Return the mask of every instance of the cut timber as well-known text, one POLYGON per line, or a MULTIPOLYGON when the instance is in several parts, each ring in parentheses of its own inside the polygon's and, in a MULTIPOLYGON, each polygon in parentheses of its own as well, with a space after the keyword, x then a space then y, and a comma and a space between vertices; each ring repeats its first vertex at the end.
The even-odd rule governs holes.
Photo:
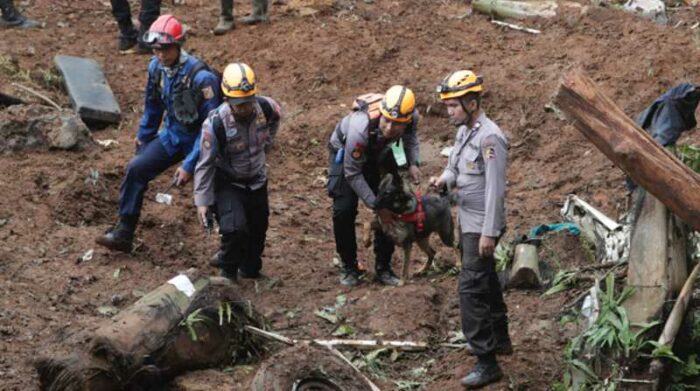
POLYGON ((518 244, 515 249, 514 262, 508 282, 508 286, 514 288, 535 289, 541 287, 541 277, 539 267, 539 260, 536 246, 529 244, 518 244))
POLYGON ((642 189, 638 189, 635 193, 635 197, 640 204, 637 208, 636 217, 632 231, 627 284, 635 291, 624 304, 629 316, 631 323, 642 323, 649 322, 660 317, 665 301, 679 292, 687 275, 686 256, 686 237, 685 226, 674 217, 660 201, 642 189))
POLYGON ((91 59, 61 55, 57 55, 54 59, 55 64, 62 76, 73 107, 84 122, 89 125, 102 125, 120 122, 121 115, 119 106, 100 66, 97 62, 91 59))
POLYGON ((237 288, 226 279, 218 277, 207 278, 191 270, 160 286, 114 317, 103 322, 94 333, 85 336, 92 340, 87 351, 80 352, 73 358, 39 359, 35 364, 40 377, 42 389, 55 391, 68 390, 98 391, 109 390, 160 389, 176 376, 186 371, 230 364, 257 355, 263 348, 262 340, 243 331, 246 325, 260 326, 263 321, 248 301, 242 299, 237 288))
POLYGON ((478 12, 495 16, 518 19, 523 19, 537 17, 542 17, 547 18, 556 16, 557 3, 555 1, 543 0, 524 1, 502 0, 472 0, 472 8, 478 12))
POLYGON ((554 98, 555 105, 573 121, 573 125, 590 140, 593 144, 637 183, 657 198, 673 212, 687 223, 695 230, 700 230, 700 175, 692 171, 656 142, 631 119, 610 99, 600 91, 593 81, 580 70, 574 70, 565 75, 554 98))

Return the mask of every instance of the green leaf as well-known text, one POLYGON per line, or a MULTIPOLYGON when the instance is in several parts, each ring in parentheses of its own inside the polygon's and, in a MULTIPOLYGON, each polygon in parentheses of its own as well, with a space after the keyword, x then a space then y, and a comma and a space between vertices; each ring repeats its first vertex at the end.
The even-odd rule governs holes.
POLYGON ((335 314, 335 309, 331 309, 327 307, 326 307, 316 311, 315 310, 314 314, 319 317, 333 324, 339 323, 338 322, 338 317, 336 313, 335 314))
POLYGON ((344 336, 349 336, 354 334, 355 330, 351 326, 347 324, 343 324, 338 327, 332 334, 332 335, 337 337, 344 336))
POLYGON ((343 306, 347 303, 347 299, 346 295, 342 294, 341 294, 336 297, 336 302, 335 304, 336 308, 342 307, 343 306))

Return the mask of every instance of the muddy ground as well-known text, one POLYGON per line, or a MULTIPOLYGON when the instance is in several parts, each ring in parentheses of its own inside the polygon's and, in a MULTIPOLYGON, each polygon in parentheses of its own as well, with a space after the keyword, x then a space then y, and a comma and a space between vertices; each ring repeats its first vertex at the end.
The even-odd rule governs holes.
MULTIPOLYGON (((486 80, 485 110, 510 137, 508 212, 509 236, 523 233, 536 224, 560 221, 559 210, 567 193, 576 193, 616 219, 626 208, 622 173, 576 131, 544 110, 564 70, 581 66, 630 115, 636 114, 660 93, 681 81, 699 81, 700 30, 690 28, 700 16, 700 11, 682 8, 671 13, 671 26, 660 26, 614 9, 568 3, 554 19, 526 23, 544 32, 538 36, 497 28, 483 14, 461 19, 465 7, 460 0, 420 1, 290 0, 288 5, 271 6, 272 23, 253 27, 240 26, 231 34, 214 38, 211 34, 217 12, 216 1, 188 0, 185 6, 163 5, 192 28, 186 48, 222 70, 227 62, 245 61, 257 71, 261 92, 281 100, 287 115, 270 159, 271 223, 263 270, 272 279, 266 282, 243 282, 243 289, 279 332, 292 337, 328 337, 337 327, 314 315, 314 311, 335 303, 338 295, 345 294, 348 302, 339 311, 358 337, 384 336, 398 339, 443 341, 460 329, 455 273, 440 273, 418 279, 405 287, 387 288, 370 282, 354 289, 340 288, 332 261, 334 251, 328 199, 317 178, 324 175, 327 135, 356 95, 402 83, 415 89, 424 118, 419 133, 423 144, 424 176, 437 174, 445 162, 438 151, 452 142, 454 131, 441 113, 433 92, 436 84, 452 69, 475 68, 486 80)), ((36 101, 9 85, 13 81, 39 88, 65 107, 69 104, 49 71, 56 53, 93 57, 101 63, 124 113, 122 124, 93 132, 96 139, 116 139, 120 144, 108 149, 97 147, 77 152, 52 151, 32 145, 0 149, 0 390, 32 390, 39 385, 29 360, 78 348, 70 337, 105 320, 95 308, 109 304, 114 293, 125 297, 124 307, 183 268, 196 267, 215 272, 207 263, 216 246, 216 237, 207 237, 196 223, 190 188, 175 191, 173 207, 154 203, 155 193, 166 188, 172 171, 153 182, 147 196, 134 254, 115 254, 94 246, 94 238, 116 221, 118 189, 125 165, 134 152, 133 139, 141 112, 148 57, 116 53, 116 29, 106 1, 29 0, 19 2, 28 14, 45 23, 44 30, 3 30, 0 42, 0 91, 36 101), (95 250, 91 261, 78 261, 90 248, 95 250)), ((489 389, 545 389, 562 376, 562 349, 572 332, 558 325, 560 309, 578 293, 570 292, 543 299, 541 292, 510 291, 506 293, 516 354, 501 360, 507 377, 489 389)), ((475 361, 461 351, 446 349, 382 359, 368 374, 385 390, 410 386, 430 390, 459 390, 457 381, 475 361)), ((583 261, 576 238, 553 240, 544 260, 569 268, 583 261)), ((229 388, 244 389, 253 377, 254 365, 220 371, 220 376, 199 376, 199 385, 219 386, 224 375, 229 388)), ((249 2, 240 2, 235 11, 240 17, 250 10, 249 2)), ((451 262, 450 250, 440 247, 445 262, 451 262)), ((361 256, 372 269, 370 253, 364 249, 361 256)))

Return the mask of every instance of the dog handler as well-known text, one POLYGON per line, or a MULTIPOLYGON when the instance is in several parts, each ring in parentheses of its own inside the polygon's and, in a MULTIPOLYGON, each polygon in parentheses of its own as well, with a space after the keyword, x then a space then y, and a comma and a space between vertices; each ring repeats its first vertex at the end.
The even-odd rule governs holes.
MULTIPOLYGON (((341 285, 356 286, 359 282, 361 274, 357 266, 357 245, 355 227, 359 198, 371 209, 375 209, 376 194, 379 178, 378 158, 381 151, 402 138, 406 150, 410 176, 413 181, 418 181, 420 174, 418 167, 419 149, 416 133, 417 129, 418 115, 415 111, 415 97, 413 92, 406 87, 397 85, 390 88, 384 95, 376 116, 366 105, 362 105, 346 116, 336 126, 329 141, 329 170, 328 191, 333 200, 332 213, 336 250, 342 260, 343 268, 340 279, 341 285)), ((375 231, 374 243, 376 279, 385 285, 398 285, 400 280, 391 269, 391 259, 394 248, 393 242, 383 232, 375 231)), ((386 209, 381 209, 376 211, 385 224, 390 224, 396 217, 386 209)))
POLYGON ((481 97, 484 81, 470 70, 461 70, 448 75, 437 88, 440 98, 446 105, 451 122, 458 128, 456 139, 445 170, 439 178, 430 177, 430 187, 437 189, 457 187, 462 264, 459 279, 459 290, 462 330, 469 343, 469 351, 479 357, 476 366, 460 383, 469 388, 477 388, 498 380, 502 377, 502 372, 496 360, 496 353, 510 354, 513 350, 508 333, 507 310, 495 270, 494 249, 505 228, 506 167, 508 150, 508 141, 498 126, 485 115, 481 108, 481 97))

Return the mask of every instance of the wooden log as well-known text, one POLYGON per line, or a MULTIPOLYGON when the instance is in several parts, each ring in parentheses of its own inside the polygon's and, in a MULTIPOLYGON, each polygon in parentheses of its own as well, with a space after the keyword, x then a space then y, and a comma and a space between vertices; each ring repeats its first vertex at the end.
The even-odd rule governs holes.
POLYGON ((635 197, 640 197, 641 204, 632 228, 630 243, 630 256, 627 277, 627 285, 633 288, 634 292, 624 303, 631 323, 645 323, 660 318, 665 302, 679 292, 687 276, 686 245, 687 234, 683 223, 669 212, 667 208, 656 198, 639 188, 635 197))
POLYGON ((573 125, 615 164, 629 175, 634 181, 656 197, 674 213, 696 230, 700 230, 700 175, 692 171, 654 140, 620 109, 613 101, 600 91, 596 84, 580 70, 574 70, 565 75, 554 98, 555 105, 573 121, 573 125))
POLYGON ((531 289, 537 289, 542 285, 542 281, 539 266, 539 260, 536 246, 529 244, 518 244, 515 249, 514 262, 508 282, 508 286, 512 288, 531 289))
POLYGON ((555 1, 547 0, 519 1, 507 0, 472 0, 472 8, 477 11, 486 14, 494 16, 505 17, 519 19, 542 17, 547 18, 556 16, 557 3, 555 1))
POLYGON ((258 354, 263 348, 262 339, 243 332, 246 325, 260 326, 263 322, 262 317, 254 311, 250 303, 242 299, 237 289, 229 280, 219 277, 206 278, 191 270, 160 286, 117 315, 106 321, 92 334, 85 336, 91 340, 88 350, 70 359, 41 359, 36 363, 43 389, 60 391, 78 389, 86 391, 135 389, 159 389, 175 376, 186 371, 230 364, 237 358, 247 359, 258 354))

